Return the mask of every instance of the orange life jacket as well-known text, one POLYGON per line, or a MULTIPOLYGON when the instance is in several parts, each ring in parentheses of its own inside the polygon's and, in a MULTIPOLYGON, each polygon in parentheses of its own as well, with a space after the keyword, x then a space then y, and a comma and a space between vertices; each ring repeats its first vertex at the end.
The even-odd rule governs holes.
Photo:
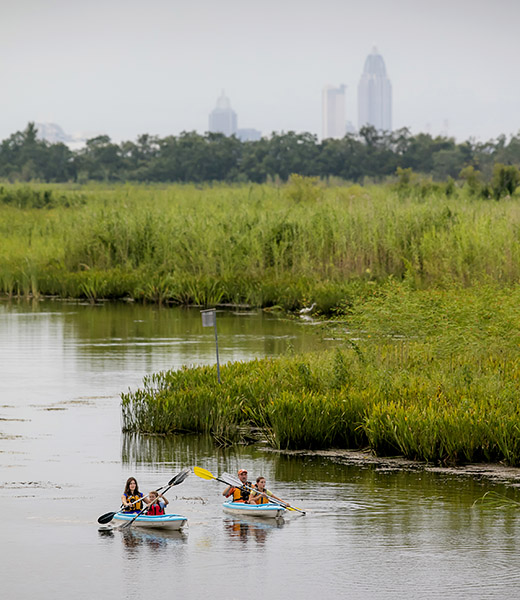
POLYGON ((231 488, 226 497, 232 496, 232 500, 235 502, 243 502, 247 503, 249 499, 250 491, 244 487, 246 486, 250 488, 253 486, 250 482, 246 482, 243 486, 238 488, 236 487, 231 488))
MULTIPOLYGON (((257 496, 255 496, 257 495, 253 496, 253 501, 258 504, 265 504, 269 503, 269 500, 264 496, 260 496, 257 503, 255 500, 257 496)), ((255 483, 254 487, 258 495, 258 487, 255 483)), ((264 489, 264 493, 266 493, 265 491, 264 489)))

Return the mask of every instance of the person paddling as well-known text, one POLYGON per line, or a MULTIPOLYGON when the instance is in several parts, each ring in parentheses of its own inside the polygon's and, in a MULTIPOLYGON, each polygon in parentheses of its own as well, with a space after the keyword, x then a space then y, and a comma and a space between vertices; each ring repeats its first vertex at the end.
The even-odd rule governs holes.
MULTIPOLYGON (((270 502, 269 497, 273 498, 278 501, 283 502, 273 494, 267 492, 266 487, 266 480, 264 476, 259 476, 256 480, 254 487, 250 494, 249 501, 250 504, 265 504, 270 502)), ((288 502, 286 506, 290 506, 288 502)))
POLYGON ((133 513, 140 512, 143 508, 143 502, 142 504, 143 494, 139 490, 137 480, 133 477, 131 477, 127 480, 123 494, 121 498, 123 506, 123 512, 128 513, 133 513))
POLYGON ((253 485, 247 479, 248 472, 244 469, 240 469, 238 472, 238 477, 243 486, 239 487, 228 486, 222 493, 226 498, 231 497, 234 502, 241 502, 246 503, 249 501, 250 489, 253 485))
POLYGON ((148 508, 146 512, 149 515, 155 516, 158 515, 164 515, 166 506, 169 502, 167 498, 155 491, 152 491, 148 493, 146 500, 149 500, 148 508))

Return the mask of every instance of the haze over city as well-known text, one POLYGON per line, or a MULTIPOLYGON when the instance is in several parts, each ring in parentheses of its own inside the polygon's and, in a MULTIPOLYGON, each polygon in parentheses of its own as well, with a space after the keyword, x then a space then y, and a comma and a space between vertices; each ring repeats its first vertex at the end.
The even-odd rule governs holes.
POLYGON ((367 5, 347 0, 325 0, 321 2, 267 1, 258 6, 232 0, 217 3, 206 0, 192 4, 163 0, 72 3, 61 0, 45 3, 35 0, 22 0, 3 8, 0 28, 1 76, 4 90, 0 118, 0 140, 25 127, 28 121, 59 123, 66 132, 104 132, 117 141, 148 133, 164 136, 187 130, 208 131, 208 115, 224 89, 238 115, 239 127, 255 128, 265 135, 273 131, 307 131, 321 135, 321 93, 324 86, 346 84, 346 120, 357 123, 357 88, 366 57, 375 45, 383 56, 393 90, 393 129, 408 126, 412 131, 455 136, 459 141, 473 137, 483 140, 520 131, 520 80, 516 75, 516 62, 520 52, 518 29, 520 3, 513 0, 432 3, 409 0, 375 0, 367 5))

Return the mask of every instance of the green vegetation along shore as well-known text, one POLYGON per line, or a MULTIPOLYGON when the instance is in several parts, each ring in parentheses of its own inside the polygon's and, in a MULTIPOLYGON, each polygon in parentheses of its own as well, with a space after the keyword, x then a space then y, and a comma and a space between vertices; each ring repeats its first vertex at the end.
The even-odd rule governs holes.
POLYGON ((329 334, 344 340, 336 352, 222 366, 222 386, 215 385, 215 371, 206 367, 150 376, 139 391, 121 396, 125 430, 154 433, 209 432, 220 443, 237 442, 259 429, 271 445, 281 448, 339 447, 369 447, 379 454, 402 454, 410 458, 445 462, 495 460, 520 465, 519 365, 520 323, 517 309, 520 299, 520 209, 514 184, 498 201, 476 192, 475 181, 438 183, 414 179, 409 172, 401 172, 394 183, 383 186, 327 186, 316 180, 295 176, 285 185, 61 186, 0 185, 0 293, 7 297, 36 297, 44 295, 90 299, 116 299, 211 306, 228 303, 293 310, 315 303, 318 314, 329 317, 329 334))
POLYGON ((520 213, 517 195, 508 196, 497 202, 472 195, 471 189, 427 182, 411 182, 404 178, 391 186, 325 186, 314 180, 294 176, 285 186, 254 185, 242 186, 78 186, 0 186, 0 293, 11 297, 48 295, 90 299, 128 299, 161 303, 212 305, 230 303, 295 310, 316 301, 320 313, 331 314, 348 301, 391 279, 411 281, 418 288, 480 285, 491 281, 503 286, 520 282, 520 213))
POLYGON ((352 304, 344 318, 328 325, 342 342, 336 351, 229 364, 221 367, 222 385, 217 385, 215 368, 204 367, 159 373, 146 378, 142 389, 122 395, 124 430, 155 433, 188 432, 208 432, 220 443, 240 442, 247 438, 249 429, 259 428, 271 446, 284 449, 337 447, 348 448, 369 448, 381 455, 402 455, 408 458, 450 464, 471 461, 502 461, 510 465, 520 465, 520 322, 518 318, 520 287, 499 288, 495 286, 428 291, 418 291, 406 283, 392 282, 352 304))

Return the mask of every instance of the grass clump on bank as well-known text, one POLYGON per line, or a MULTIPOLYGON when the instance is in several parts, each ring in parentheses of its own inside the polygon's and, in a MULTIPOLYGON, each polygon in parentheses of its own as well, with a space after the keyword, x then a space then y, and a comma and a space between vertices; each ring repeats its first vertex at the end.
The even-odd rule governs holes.
POLYGON ((217 385, 215 368, 205 367, 160 373, 146 378, 142 389, 122 395, 123 424, 126 431, 169 433, 181 431, 208 432, 221 441, 239 441, 245 427, 262 427, 270 445, 280 448, 367 447, 382 455, 400 454, 409 458, 449 464, 470 461, 503 461, 511 465, 520 465, 520 406, 518 402, 520 374, 520 324, 517 315, 520 292, 519 286, 504 289, 493 286, 469 289, 453 288, 447 291, 416 291, 408 284, 391 283, 349 306, 344 320, 335 324, 335 334, 344 338, 343 347, 318 355, 291 356, 224 365, 221 370, 223 384, 217 385))

